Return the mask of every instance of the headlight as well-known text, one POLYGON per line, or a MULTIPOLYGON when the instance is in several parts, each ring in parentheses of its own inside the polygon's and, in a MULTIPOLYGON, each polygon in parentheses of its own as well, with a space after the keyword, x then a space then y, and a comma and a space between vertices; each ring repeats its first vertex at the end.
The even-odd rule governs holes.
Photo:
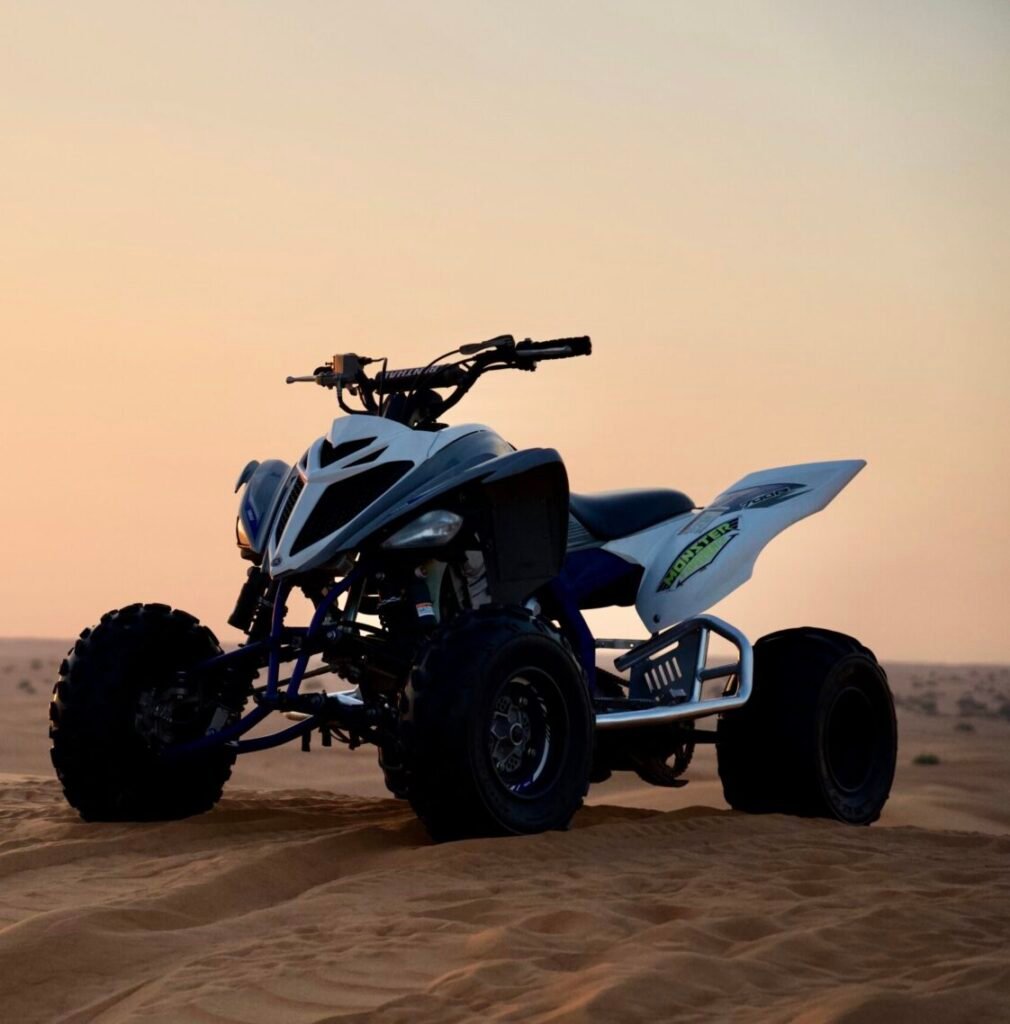
POLYGON ((239 547, 249 549, 252 547, 251 542, 244 528, 241 516, 236 519, 236 539, 239 547))
POLYGON ((446 510, 434 510, 423 514, 402 528, 382 543, 382 547, 388 549, 405 549, 434 547, 441 546, 451 541, 459 531, 463 523, 463 518, 457 514, 446 510))

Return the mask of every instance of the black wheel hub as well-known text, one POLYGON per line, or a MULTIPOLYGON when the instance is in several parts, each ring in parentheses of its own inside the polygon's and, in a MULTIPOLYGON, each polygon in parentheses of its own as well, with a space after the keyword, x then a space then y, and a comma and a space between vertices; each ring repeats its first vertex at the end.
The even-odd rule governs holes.
POLYGON ((514 795, 531 798, 541 794, 557 780, 562 759, 567 715, 556 682, 544 673, 533 670, 525 670, 510 677, 499 689, 494 700, 488 731, 488 748, 492 769, 499 782, 514 795))
POLYGON ((194 732, 194 726, 202 709, 199 699, 184 687, 150 688, 139 693, 135 718, 135 729, 154 748, 164 747, 190 737, 194 732))
POLYGON ((159 685, 153 684, 139 692, 135 706, 134 729, 152 750, 158 750, 199 738, 209 731, 217 731, 238 718, 244 699, 235 692, 228 693, 223 682, 215 686, 209 686, 186 678, 185 673, 176 673, 174 684, 159 685))

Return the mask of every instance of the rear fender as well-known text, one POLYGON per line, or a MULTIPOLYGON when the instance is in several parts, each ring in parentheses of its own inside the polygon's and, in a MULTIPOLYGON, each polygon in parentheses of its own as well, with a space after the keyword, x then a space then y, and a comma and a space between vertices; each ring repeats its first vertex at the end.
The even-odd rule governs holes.
POLYGON ((825 507, 866 464, 861 460, 843 460, 777 468, 750 474, 731 486, 699 512, 681 516, 641 532, 606 544, 603 548, 645 569, 636 600, 636 610, 650 632, 692 617, 708 609, 750 578, 757 558, 768 542, 785 528, 825 507))

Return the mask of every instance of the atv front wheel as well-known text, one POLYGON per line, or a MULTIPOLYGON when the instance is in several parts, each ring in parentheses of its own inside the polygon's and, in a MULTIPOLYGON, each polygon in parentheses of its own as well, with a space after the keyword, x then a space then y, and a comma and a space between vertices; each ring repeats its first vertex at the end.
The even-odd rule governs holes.
POLYGON ((177 819, 207 811, 217 802, 234 763, 235 753, 224 745, 170 761, 159 756, 161 747, 200 738, 215 719, 217 729, 235 718, 242 708, 250 680, 227 673, 190 681, 179 673, 222 652, 212 632, 187 613, 158 604, 138 604, 105 614, 98 625, 83 632, 62 665, 50 706, 51 757, 68 802, 88 821, 144 821, 177 819))
POLYGON ((405 693, 406 710, 401 725, 403 766, 396 783, 436 841, 477 836, 542 832, 566 827, 587 793, 592 756, 594 719, 584 675, 568 645, 547 623, 518 608, 487 608, 464 614, 438 633, 417 664, 405 693))
POLYGON ((755 643, 753 693, 746 705, 723 715, 717 725, 717 758, 725 799, 735 809, 753 813, 773 812, 834 819, 853 824, 868 824, 877 820, 890 792, 897 756, 897 732, 893 701, 885 674, 870 651, 848 635, 805 627, 772 633, 755 643))

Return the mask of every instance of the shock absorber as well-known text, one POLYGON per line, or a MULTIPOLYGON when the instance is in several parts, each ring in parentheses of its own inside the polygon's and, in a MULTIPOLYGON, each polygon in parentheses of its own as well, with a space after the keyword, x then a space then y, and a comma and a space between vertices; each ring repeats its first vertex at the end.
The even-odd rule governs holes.
POLYGON ((413 605, 419 626, 425 630, 433 629, 437 624, 437 616, 427 581, 427 572, 424 566, 419 566, 414 573, 414 577, 407 589, 408 598, 413 605))
POLYGON ((378 613, 385 629, 391 632, 409 636, 419 633, 426 633, 437 625, 438 619, 432 596, 429 589, 425 566, 419 566, 408 574, 404 573, 392 580, 383 578, 381 585, 382 598, 378 606, 378 613))
POLYGON ((269 584, 269 577, 257 566, 249 567, 246 580, 240 591, 233 611, 228 619, 228 623, 242 632, 248 634, 252 631, 253 624, 260 610, 263 599, 269 584))
POLYGON ((485 561, 481 551, 467 551, 465 561, 462 566, 462 571, 467 586, 471 608, 476 608, 491 602, 490 598, 485 561))

